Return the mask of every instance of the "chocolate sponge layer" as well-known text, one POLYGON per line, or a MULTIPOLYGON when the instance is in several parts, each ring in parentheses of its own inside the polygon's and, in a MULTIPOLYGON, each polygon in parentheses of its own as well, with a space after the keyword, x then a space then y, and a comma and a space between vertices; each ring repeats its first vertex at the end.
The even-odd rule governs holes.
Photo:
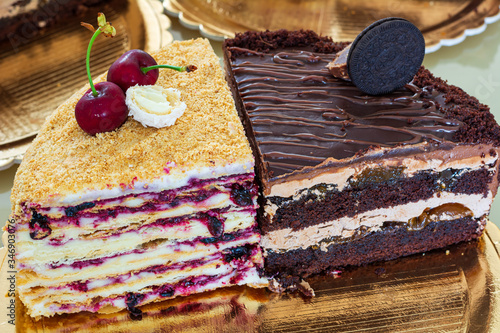
POLYGON ((422 229, 417 231, 408 231, 404 225, 389 225, 378 232, 374 232, 358 239, 343 243, 332 244, 327 247, 328 251, 323 251, 319 247, 293 250, 282 253, 268 252, 265 265, 267 273, 271 276, 285 277, 289 275, 305 277, 334 268, 363 265, 377 261, 390 260, 400 257, 444 247, 456 243, 478 238, 481 234, 486 220, 477 220, 469 218, 463 218, 445 222, 432 222, 422 229))
POLYGON ((272 197, 267 197, 268 200, 279 207, 271 221, 265 219, 261 224, 261 228, 264 233, 285 228, 291 228, 297 230, 343 217, 351 217, 375 209, 392 207, 431 198, 436 192, 445 191, 460 194, 480 194, 487 195, 493 176, 486 168, 473 171, 460 173, 460 170, 446 170, 442 172, 421 172, 412 177, 395 178, 384 182, 367 182, 363 184, 359 184, 341 191, 326 191, 323 198, 319 199, 312 193, 304 196, 298 200, 292 200, 291 198, 287 201, 282 198, 272 197))

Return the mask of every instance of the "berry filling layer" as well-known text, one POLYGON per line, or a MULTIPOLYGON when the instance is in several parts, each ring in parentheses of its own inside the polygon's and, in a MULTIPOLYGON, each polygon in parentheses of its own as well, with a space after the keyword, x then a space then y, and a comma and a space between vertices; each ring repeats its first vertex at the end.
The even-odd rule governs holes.
MULTIPOLYGON (((194 276, 199 276, 208 274, 212 276, 226 275, 235 270, 241 271, 256 270, 254 263, 263 262, 258 244, 245 244, 247 245, 229 247, 205 257, 171 264, 168 262, 163 264, 151 266, 140 270, 136 270, 123 274, 118 274, 106 277, 75 281, 64 284, 60 283, 44 287, 38 286, 30 290, 26 299, 32 302, 38 298, 49 298, 53 301, 64 302, 69 301, 78 302, 90 297, 107 297, 130 288, 137 290, 148 287, 160 281, 170 285, 194 276)), ((240 280, 233 278, 231 284, 237 284, 240 280)), ((163 297, 167 297, 165 290, 163 297)), ((174 292, 171 297, 175 296, 174 292)))
POLYGON ((36 204, 25 204, 24 209, 24 219, 17 224, 17 240, 20 277, 19 289, 23 302, 30 304, 31 316, 48 316, 58 313, 67 313, 81 311, 114 311, 127 308, 134 314, 140 314, 137 306, 154 301, 213 289, 224 286, 248 284, 259 287, 267 285, 267 280, 259 276, 264 264, 259 244, 260 236, 256 220, 257 192, 253 172, 211 179, 192 179, 187 186, 155 192, 131 193, 119 197, 77 203, 71 206, 42 207, 36 204))
POLYGON ((91 299, 88 304, 70 302, 66 303, 40 304, 40 307, 55 313, 73 313, 82 311, 97 312, 103 312, 116 311, 127 308, 132 314, 141 312, 137 307, 153 302, 165 300, 178 296, 185 296, 197 293, 213 290, 222 286, 239 285, 248 284, 248 281, 257 280, 261 280, 253 269, 246 268, 240 269, 231 269, 224 274, 212 275, 204 275, 193 278, 187 278, 176 283, 155 285, 145 290, 134 293, 128 293, 124 295, 115 295, 108 297, 91 299))
POLYGON ((243 246, 247 244, 259 244, 260 236, 256 224, 251 227, 231 233, 225 233, 218 238, 212 237, 199 237, 193 240, 175 243, 164 241, 154 241, 134 250, 95 259, 78 260, 65 263, 53 262, 41 265, 34 265, 22 264, 21 269, 37 275, 37 279, 26 284, 21 288, 30 288, 36 286, 50 286, 54 284, 53 280, 57 279, 58 284, 80 280, 92 279, 114 275, 140 271, 152 267, 161 266, 167 263, 171 266, 182 265, 189 261, 201 260, 233 247, 243 246))

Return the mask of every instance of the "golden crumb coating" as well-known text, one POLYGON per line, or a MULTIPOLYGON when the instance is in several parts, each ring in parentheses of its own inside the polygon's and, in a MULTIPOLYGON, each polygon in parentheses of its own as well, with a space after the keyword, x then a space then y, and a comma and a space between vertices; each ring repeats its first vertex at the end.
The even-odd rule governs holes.
MULTIPOLYGON (((159 64, 181 65, 195 65, 197 70, 190 72, 179 72, 161 68, 157 84, 167 88, 177 88, 181 93, 181 97, 187 106, 185 113, 170 127, 158 129, 145 127, 131 117, 117 130, 92 136, 85 133, 76 122, 74 114, 75 105, 89 86, 80 90, 59 107, 48 119, 28 150, 16 174, 11 199, 13 207, 25 202, 49 202, 61 196, 88 190, 100 190, 132 183, 136 180, 148 182, 165 175, 164 169, 167 163, 173 163, 182 170, 223 166, 229 163, 247 163, 253 160, 250 147, 246 138, 217 57, 206 39, 198 39, 189 41, 176 42, 152 54, 159 64)), ((96 82, 106 79, 104 74, 96 82)))

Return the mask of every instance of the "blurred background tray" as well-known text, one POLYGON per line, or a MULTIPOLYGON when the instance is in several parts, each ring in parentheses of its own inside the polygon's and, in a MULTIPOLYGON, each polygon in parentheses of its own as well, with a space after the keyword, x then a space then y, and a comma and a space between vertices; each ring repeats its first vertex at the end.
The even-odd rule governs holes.
POLYGON ((453 45, 461 42, 469 35, 474 35, 484 31, 486 24, 493 22, 500 18, 499 13, 500 0, 436 0, 432 1, 412 0, 275 0, 254 0, 250 1, 238 0, 163 0, 167 13, 179 17, 180 22, 185 26, 192 29, 199 29, 202 34, 210 38, 221 40, 225 37, 233 37, 234 33, 250 30, 273 30, 285 28, 290 30, 311 29, 323 35, 331 36, 335 41, 351 41, 367 26, 376 20, 387 17, 401 17, 409 20, 421 29, 426 41, 426 52, 436 51, 442 45, 453 45))
POLYGON ((90 31, 80 26, 80 20, 97 26, 97 11, 105 12, 106 17, 117 29, 117 35, 113 39, 101 37, 97 39, 92 49, 91 60, 91 70, 93 78, 104 72, 126 50, 138 48, 152 51, 171 42, 173 38, 168 30, 170 23, 169 19, 164 15, 161 3, 156 0, 114 0, 101 7, 89 11, 84 18, 76 18, 63 26, 52 28, 39 35, 16 44, 7 41, 0 45, 0 72, 2 76, 0 83, 0 170, 5 169, 14 163, 19 163, 31 140, 38 131, 46 118, 59 105, 87 82, 87 76, 85 68, 85 57, 88 44, 92 35, 90 31))
MULTIPOLYGON (((484 237, 477 241, 455 245, 447 248, 396 260, 345 270, 337 279, 334 275, 317 277, 309 280, 316 293, 315 298, 304 298, 299 295, 276 295, 264 289, 253 289, 245 287, 226 288, 211 292, 143 306, 143 319, 139 321, 131 320, 127 311, 111 314, 98 314, 82 313, 71 315, 62 315, 35 321, 26 315, 23 305, 17 300, 16 308, 17 332, 24 332, 233 332, 410 332, 499 332, 500 248, 500 230, 489 221, 484 237)), ((3 317, 0 321, 0 331, 7 333, 10 327, 3 317)), ((0 284, 6 284, 6 266, 4 262, 0 276, 0 284)), ((5 309, 9 300, 3 297, 0 307, 5 309)))

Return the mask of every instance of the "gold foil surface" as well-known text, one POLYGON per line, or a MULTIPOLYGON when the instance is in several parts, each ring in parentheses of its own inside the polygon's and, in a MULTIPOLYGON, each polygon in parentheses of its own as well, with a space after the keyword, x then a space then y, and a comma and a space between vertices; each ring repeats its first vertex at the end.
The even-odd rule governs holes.
POLYGON ((162 6, 158 0, 112 0, 107 3, 87 12, 83 18, 75 18, 63 25, 39 31, 35 26, 28 27, 0 44, 0 170, 8 167, 14 162, 19 162, 34 136, 38 131, 48 115, 76 91, 88 82, 85 64, 86 52, 92 33, 79 25, 81 20, 97 27, 97 12, 102 11, 117 30, 117 35, 112 39, 101 36, 97 39, 92 48, 90 66, 93 78, 106 71, 113 62, 127 50, 136 48, 154 50, 170 42, 173 38, 167 30, 170 26, 170 22, 166 16, 162 14, 162 6))
POLYGON ((500 258, 500 230, 489 221, 485 234, 480 240, 454 245, 450 247, 408 257, 346 270, 338 274, 327 274, 307 280, 316 292, 316 297, 307 298, 297 294, 275 294, 265 289, 254 289, 246 287, 223 288, 215 291, 142 306, 143 320, 132 320, 127 311, 111 314, 98 314, 84 313, 57 316, 36 321, 25 315, 22 303, 18 301, 16 310, 17 332, 260 332, 500 332, 499 318, 500 258))
POLYGON ((310 29, 322 35, 330 36, 337 41, 351 41, 367 26, 377 20, 387 17, 401 17, 409 20, 422 30, 425 38, 427 52, 439 48, 440 43, 455 39, 459 40, 466 35, 477 33, 495 16, 499 13, 500 0, 435 0, 431 1, 417 0, 254 0, 164 0, 164 5, 168 13, 178 16, 185 26, 200 29, 202 34, 217 39, 234 36, 234 32, 241 32, 249 30, 310 29))

